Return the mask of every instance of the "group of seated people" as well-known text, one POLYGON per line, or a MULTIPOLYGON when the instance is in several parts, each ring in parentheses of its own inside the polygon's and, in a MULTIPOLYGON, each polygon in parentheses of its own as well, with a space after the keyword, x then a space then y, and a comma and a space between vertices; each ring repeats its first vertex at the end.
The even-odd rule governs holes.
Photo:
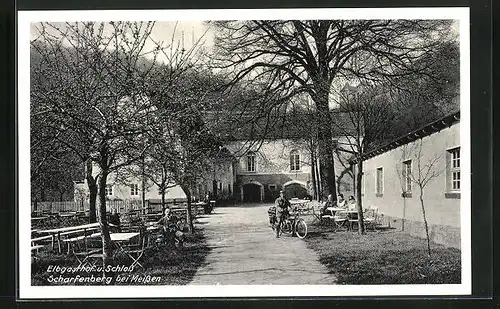
POLYGON ((355 210, 357 209, 355 197, 351 195, 348 200, 345 200, 343 194, 339 194, 337 200, 334 200, 334 199, 331 193, 330 196, 329 194, 327 200, 323 205, 323 206, 320 210, 321 215, 325 214, 327 212, 327 208, 332 207, 341 208, 347 210, 355 210))

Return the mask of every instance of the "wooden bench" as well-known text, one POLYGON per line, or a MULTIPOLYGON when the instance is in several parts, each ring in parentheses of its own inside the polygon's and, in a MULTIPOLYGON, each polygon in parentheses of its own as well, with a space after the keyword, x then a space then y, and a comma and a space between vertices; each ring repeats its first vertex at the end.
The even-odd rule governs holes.
MULTIPOLYGON (((61 244, 63 241, 62 237, 67 236, 65 237, 74 238, 71 236, 81 236, 78 234, 86 234, 89 232, 95 231, 100 229, 99 223, 93 223, 77 226, 72 226, 60 228, 45 230, 39 230, 38 233, 43 234, 51 234, 45 237, 52 237, 52 249, 55 250, 55 238, 57 237, 58 248, 58 252, 61 253, 62 251, 61 244)), ((115 228, 117 226, 115 225, 108 223, 109 227, 115 228)))

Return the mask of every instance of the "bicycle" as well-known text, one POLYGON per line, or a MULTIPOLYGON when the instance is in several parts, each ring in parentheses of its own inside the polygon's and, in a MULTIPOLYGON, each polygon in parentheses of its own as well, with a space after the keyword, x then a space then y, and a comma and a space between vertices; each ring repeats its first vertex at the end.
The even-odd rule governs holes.
MULTIPOLYGON (((280 237, 283 233, 291 235, 297 235, 298 239, 302 239, 306 237, 308 232, 307 225, 304 220, 300 215, 301 209, 295 208, 293 215, 291 214, 284 220, 282 221, 281 226, 279 230, 280 232, 280 237)), ((274 232, 277 227, 278 221, 275 214, 272 214, 272 206, 269 211, 270 221, 271 227, 274 232)))

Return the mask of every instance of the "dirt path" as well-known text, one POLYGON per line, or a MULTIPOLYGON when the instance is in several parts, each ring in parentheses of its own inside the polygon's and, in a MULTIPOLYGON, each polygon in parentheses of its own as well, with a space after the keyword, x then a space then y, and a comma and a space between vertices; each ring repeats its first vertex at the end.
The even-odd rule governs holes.
POLYGON ((270 204, 260 204, 235 207, 217 208, 214 214, 200 218, 199 221, 205 230, 208 244, 212 250, 207 258, 206 265, 200 268, 190 284, 201 285, 221 284, 225 285, 238 284, 277 284, 281 285, 324 284, 335 284, 335 278, 318 260, 315 252, 307 248, 305 243, 298 238, 285 235, 277 240, 268 223, 267 210, 270 204))

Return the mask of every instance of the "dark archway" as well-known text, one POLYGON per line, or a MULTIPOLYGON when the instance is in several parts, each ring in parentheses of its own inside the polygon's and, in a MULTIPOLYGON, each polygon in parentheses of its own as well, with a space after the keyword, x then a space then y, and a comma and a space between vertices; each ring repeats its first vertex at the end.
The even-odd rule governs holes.
POLYGON ((253 183, 250 183, 243 185, 243 194, 244 198, 243 201, 246 202, 261 202, 261 186, 258 185, 253 183))
POLYGON ((284 187, 285 197, 289 199, 293 198, 297 198, 301 199, 306 197, 308 194, 307 190, 305 187, 298 183, 290 183, 284 187))

